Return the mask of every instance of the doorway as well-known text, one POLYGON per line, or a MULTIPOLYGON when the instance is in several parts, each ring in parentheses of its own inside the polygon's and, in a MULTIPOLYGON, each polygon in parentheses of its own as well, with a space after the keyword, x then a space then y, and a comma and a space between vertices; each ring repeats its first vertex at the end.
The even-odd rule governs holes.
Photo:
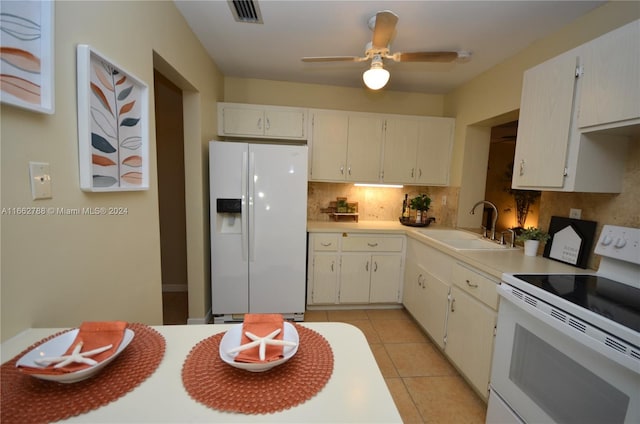
POLYGON ((188 315, 187 237, 186 232, 185 183, 183 100, 183 91, 161 73, 154 69, 154 88, 156 135, 160 235, 163 312, 163 325, 187 324, 188 315))

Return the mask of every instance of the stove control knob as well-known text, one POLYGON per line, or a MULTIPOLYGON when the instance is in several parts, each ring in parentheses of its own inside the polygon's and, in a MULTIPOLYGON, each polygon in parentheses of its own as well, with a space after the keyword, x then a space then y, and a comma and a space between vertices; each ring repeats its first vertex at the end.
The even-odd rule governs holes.
POLYGON ((618 238, 615 243, 614 246, 614 247, 620 249, 618 248, 622 248, 627 245, 625 244, 627 243, 626 239, 622 238, 618 238))
POLYGON ((613 240, 613 238, 609 235, 605 235, 602 239, 601 245, 602 244, 603 246, 607 246, 611 244, 613 240))

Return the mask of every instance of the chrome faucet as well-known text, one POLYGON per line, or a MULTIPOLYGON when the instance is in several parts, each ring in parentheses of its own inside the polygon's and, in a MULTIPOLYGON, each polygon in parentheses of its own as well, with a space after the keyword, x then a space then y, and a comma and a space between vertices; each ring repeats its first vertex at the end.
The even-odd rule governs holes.
MULTIPOLYGON (((498 218, 498 211, 496 206, 492 202, 484 200, 480 200, 482 201, 477 202, 472 208, 470 212, 471 215, 474 215, 476 207, 482 204, 486 204, 492 207, 494 212, 492 221, 491 236, 491 240, 495 240, 496 227, 496 223, 498 218)), ((486 230, 485 232, 485 238, 486 236, 486 230)), ((487 229, 483 227, 485 230, 487 229)))

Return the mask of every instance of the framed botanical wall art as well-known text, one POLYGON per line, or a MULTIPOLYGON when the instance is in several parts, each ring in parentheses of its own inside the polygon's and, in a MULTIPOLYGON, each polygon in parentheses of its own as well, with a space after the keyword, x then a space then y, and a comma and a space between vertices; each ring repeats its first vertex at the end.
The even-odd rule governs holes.
POLYGON ((52 114, 54 110, 54 1, 24 0, 16 1, 0 1, 0 102, 43 113, 52 114))
POLYGON ((148 85, 87 45, 77 45, 78 109, 78 127, 80 186, 83 191, 121 191, 144 190, 149 189, 148 129, 149 125, 148 110, 148 85))

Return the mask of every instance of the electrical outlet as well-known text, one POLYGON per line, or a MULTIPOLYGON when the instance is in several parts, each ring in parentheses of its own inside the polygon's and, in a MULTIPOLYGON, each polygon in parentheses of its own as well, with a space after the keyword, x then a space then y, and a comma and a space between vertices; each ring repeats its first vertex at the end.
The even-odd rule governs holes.
POLYGON ((448 196, 444 195, 442 197, 442 204, 444 207, 447 203, 447 197, 448 196))
POLYGON ((569 217, 573 219, 580 219, 581 217, 581 209, 577 209, 571 208, 570 210, 569 217))

